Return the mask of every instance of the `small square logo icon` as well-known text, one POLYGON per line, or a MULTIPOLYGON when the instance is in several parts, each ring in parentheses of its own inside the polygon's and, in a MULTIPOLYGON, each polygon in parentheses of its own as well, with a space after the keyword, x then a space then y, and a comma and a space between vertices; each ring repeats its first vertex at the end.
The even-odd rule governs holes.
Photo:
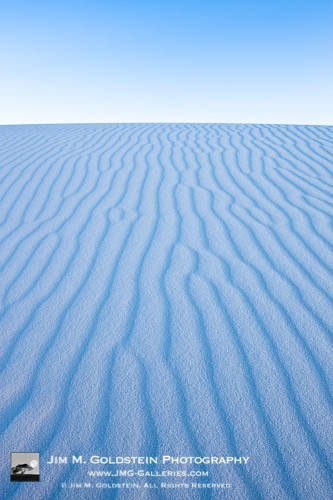
POLYGON ((13 482, 23 482, 40 481, 40 458, 39 453, 29 452, 12 452, 10 459, 10 467, 11 471, 10 480, 13 482))

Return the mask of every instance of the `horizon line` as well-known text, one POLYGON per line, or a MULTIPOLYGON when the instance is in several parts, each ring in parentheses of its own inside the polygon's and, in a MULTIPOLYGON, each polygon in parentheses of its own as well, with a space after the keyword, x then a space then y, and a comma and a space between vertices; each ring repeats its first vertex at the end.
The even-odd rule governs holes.
POLYGON ((140 124, 199 124, 197 125, 203 124, 236 125, 240 124, 245 125, 279 125, 289 126, 287 125, 296 126, 300 125, 303 126, 321 126, 332 127, 333 123, 315 122, 267 122, 265 121, 261 122, 257 121, 253 122, 247 122, 243 121, 237 122, 224 122, 220 121, 216 122, 212 121, 141 121, 100 121, 95 122, 85 121, 80 122, 32 122, 10 123, 0 123, 0 126, 22 126, 45 125, 101 125, 140 124))

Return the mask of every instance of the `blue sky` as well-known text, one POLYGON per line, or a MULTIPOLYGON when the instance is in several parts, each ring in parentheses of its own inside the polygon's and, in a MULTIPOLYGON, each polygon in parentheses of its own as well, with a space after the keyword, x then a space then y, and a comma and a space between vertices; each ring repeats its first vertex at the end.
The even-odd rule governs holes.
POLYGON ((329 0, 304 1, 294 0, 233 0, 167 0, 124 0, 116 2, 112 0, 0 1, 0 123, 153 122, 215 122, 304 123, 333 124, 333 2, 329 0))

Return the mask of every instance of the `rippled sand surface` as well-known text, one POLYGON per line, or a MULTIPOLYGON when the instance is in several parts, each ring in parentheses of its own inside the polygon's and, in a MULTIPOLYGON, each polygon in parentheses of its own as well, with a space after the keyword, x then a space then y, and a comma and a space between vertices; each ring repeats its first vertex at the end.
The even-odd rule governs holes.
MULTIPOLYGON (((190 124, 91 124, 79 125, 0 126, 0 388, 1 499, 176 499, 327 500, 333 497, 333 398, 332 302, 333 128, 321 126, 190 124), (180 466, 178 470, 208 470, 209 478, 195 478, 195 482, 231 484, 231 489, 78 489, 73 492, 61 487, 61 482, 89 481, 88 470, 111 470, 110 465, 46 465, 49 456, 92 456, 213 456, 250 457, 247 464, 180 466), (41 483, 9 483, 9 454, 12 450, 41 452, 41 483)), ((193 483, 192 478, 172 480, 193 483)))

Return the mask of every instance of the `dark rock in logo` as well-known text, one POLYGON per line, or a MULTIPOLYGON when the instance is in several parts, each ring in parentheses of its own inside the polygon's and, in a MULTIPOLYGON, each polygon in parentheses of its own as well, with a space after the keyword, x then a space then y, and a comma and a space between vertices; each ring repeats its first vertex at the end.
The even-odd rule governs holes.
POLYGON ((12 474, 24 474, 34 469, 33 468, 31 465, 25 464, 19 464, 12 468, 12 474))

